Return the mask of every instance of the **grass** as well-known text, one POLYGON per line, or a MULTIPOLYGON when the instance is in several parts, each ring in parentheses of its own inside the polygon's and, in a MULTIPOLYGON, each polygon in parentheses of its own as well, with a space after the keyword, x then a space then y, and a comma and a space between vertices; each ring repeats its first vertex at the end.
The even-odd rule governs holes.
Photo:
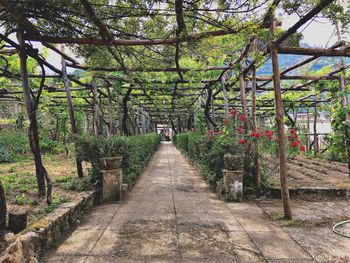
POLYGON ((294 225, 295 225, 296 222, 293 219, 287 220, 284 219, 284 213, 282 212, 277 212, 275 215, 275 219, 276 219, 280 221, 280 225, 286 227, 290 227, 294 225))
POLYGON ((14 162, 0 164, 0 179, 4 187, 7 202, 8 210, 10 210, 15 207, 26 207, 30 215, 30 219, 33 220, 43 216, 51 212, 60 205, 73 199, 77 195, 72 191, 83 191, 91 189, 90 181, 88 177, 81 179, 77 178, 75 158, 68 156, 47 154, 43 155, 43 162, 54 184, 53 193, 53 201, 52 205, 48 206, 45 201, 45 197, 39 197, 38 194, 34 163, 32 155, 23 154, 16 157, 14 162))

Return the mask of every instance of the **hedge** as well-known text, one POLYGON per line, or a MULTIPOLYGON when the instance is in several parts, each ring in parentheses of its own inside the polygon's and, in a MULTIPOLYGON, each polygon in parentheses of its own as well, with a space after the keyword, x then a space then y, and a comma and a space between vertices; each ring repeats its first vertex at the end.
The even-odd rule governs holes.
MULTIPOLYGON (((228 141, 222 142, 217 139, 211 139, 206 135, 202 135, 198 133, 189 132, 180 134, 174 136, 173 142, 178 149, 192 161, 199 165, 200 168, 203 175, 209 183, 212 188, 216 187, 217 182, 223 180, 223 175, 222 171, 224 168, 224 162, 223 158, 226 153, 235 154, 242 154, 241 149, 232 141, 228 141)), ((245 164, 244 171, 245 171, 244 178, 244 186, 253 186, 253 178, 251 166, 251 156, 246 156, 244 163, 245 164)))
POLYGON ((128 137, 124 136, 113 136, 108 138, 104 137, 79 137, 77 140, 77 150, 76 154, 78 159, 82 161, 86 161, 90 162, 92 166, 90 172, 91 177, 95 184, 101 184, 100 162, 100 158, 112 156, 123 156, 123 162, 122 166, 123 172, 123 181, 131 185, 133 185, 140 174, 151 158, 153 154, 157 149, 161 141, 160 135, 153 133, 133 136, 128 137))

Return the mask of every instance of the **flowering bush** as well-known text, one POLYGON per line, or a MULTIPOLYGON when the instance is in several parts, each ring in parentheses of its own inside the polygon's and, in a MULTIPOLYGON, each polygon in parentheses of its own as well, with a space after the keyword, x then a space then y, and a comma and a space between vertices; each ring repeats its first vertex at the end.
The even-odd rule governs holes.
MULTIPOLYGON (((278 142, 277 137, 271 129, 263 129, 258 127, 254 130, 251 120, 245 115, 240 113, 235 109, 231 109, 229 117, 223 120, 222 131, 208 130, 208 136, 212 142, 217 137, 220 142, 225 143, 232 141, 236 142, 240 153, 244 153, 248 149, 254 146, 261 148, 261 152, 268 152, 271 154, 277 151, 278 142)), ((298 133, 295 129, 290 129, 286 135, 286 145, 287 157, 292 160, 296 155, 306 151, 305 146, 301 144, 298 133)))

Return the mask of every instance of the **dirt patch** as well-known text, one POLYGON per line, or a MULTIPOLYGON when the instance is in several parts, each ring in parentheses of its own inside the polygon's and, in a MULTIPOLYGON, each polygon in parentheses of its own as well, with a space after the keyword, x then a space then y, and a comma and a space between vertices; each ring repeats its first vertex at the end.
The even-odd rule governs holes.
MULTIPOLYGON (((288 171, 287 172, 290 187, 295 189, 309 187, 325 187, 333 189, 350 189, 350 181, 348 177, 346 165, 342 163, 332 162, 324 160, 310 159, 303 157, 298 157, 294 160, 290 160, 287 164, 288 171)), ((278 164, 277 160, 269 157, 267 157, 264 162, 268 173, 271 177, 272 187, 280 187, 280 182, 278 164)))

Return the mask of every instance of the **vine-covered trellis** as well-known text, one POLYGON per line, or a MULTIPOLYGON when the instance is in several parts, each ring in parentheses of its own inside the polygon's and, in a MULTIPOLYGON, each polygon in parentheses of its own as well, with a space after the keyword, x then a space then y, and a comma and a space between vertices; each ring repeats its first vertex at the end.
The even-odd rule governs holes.
MULTIPOLYGON (((306 48, 297 46, 300 36, 298 30, 322 12, 337 25, 338 31, 340 22, 346 24, 347 20, 343 4, 333 0, 309 1, 304 5, 295 1, 268 0, 212 1, 102 1, 82 0, 76 1, 0 0, 1 44, 0 57, 2 61, 1 76, 11 80, 11 84, 5 85, 0 89, 0 101, 14 101, 25 104, 29 120, 29 136, 31 149, 34 154, 39 191, 43 196, 46 192, 50 203, 51 182, 41 159, 36 114, 42 93, 52 93, 48 107, 67 106, 72 134, 77 133, 74 111, 74 99, 83 99, 84 103, 79 104, 86 113, 92 113, 93 133, 100 136, 103 124, 107 124, 108 136, 120 132, 129 136, 139 128, 137 122, 141 123, 141 133, 153 130, 157 123, 170 123, 176 132, 193 129, 196 112, 202 107, 207 127, 217 127, 217 120, 228 114, 230 107, 240 107, 243 113, 250 114, 255 125, 257 116, 268 116, 275 115, 278 133, 279 170, 285 218, 291 218, 291 212, 287 178, 285 149, 284 116, 289 117, 287 105, 296 105, 317 111, 317 105, 328 102, 333 98, 322 98, 319 94, 331 90, 326 86, 314 93, 309 93, 294 100, 283 99, 283 95, 292 92, 312 92, 311 86, 321 81, 338 81, 340 91, 346 91, 346 83, 349 79, 345 72, 350 66, 342 60, 336 69, 323 75, 297 75, 291 72, 323 57, 350 57, 349 45, 339 37, 338 42, 329 48, 306 48), (285 32, 279 28, 280 22, 276 13, 280 8, 300 14, 300 19, 285 32), (278 54, 295 54, 311 56, 306 59, 281 71, 278 59, 278 54), (61 69, 54 66, 33 46, 36 41, 62 57, 61 69), (271 58, 273 75, 257 76, 257 68, 271 58), (9 59, 12 55, 20 58, 21 72, 13 72, 9 66, 9 59), (87 64, 81 64, 64 49, 65 44, 77 53, 85 57, 87 64), (27 62, 28 57, 37 62, 40 74, 28 72, 27 62), (68 73, 67 68, 86 72, 87 78, 68 73), (257 93, 273 91, 273 98, 260 98, 257 93), (30 83, 31 79, 39 79, 40 83, 34 89, 30 83), (115 114, 119 114, 118 123, 120 131, 115 129, 115 114), (231 55, 223 58, 219 55, 226 52, 231 55), (22 91, 12 89, 21 85, 22 91), (290 81, 303 81, 297 85, 290 81), (45 179, 48 187, 45 191, 45 179), (116 92, 111 88, 117 86, 116 92)), ((345 140, 350 168, 350 138, 347 128, 345 140)), ((346 92, 340 92, 343 107, 347 109, 348 97, 346 92)), ((82 176, 81 163, 77 160, 78 175, 82 176)), ((347 112, 345 121, 348 127, 349 116, 347 112)), ((259 177, 254 181, 259 185, 259 177)))

